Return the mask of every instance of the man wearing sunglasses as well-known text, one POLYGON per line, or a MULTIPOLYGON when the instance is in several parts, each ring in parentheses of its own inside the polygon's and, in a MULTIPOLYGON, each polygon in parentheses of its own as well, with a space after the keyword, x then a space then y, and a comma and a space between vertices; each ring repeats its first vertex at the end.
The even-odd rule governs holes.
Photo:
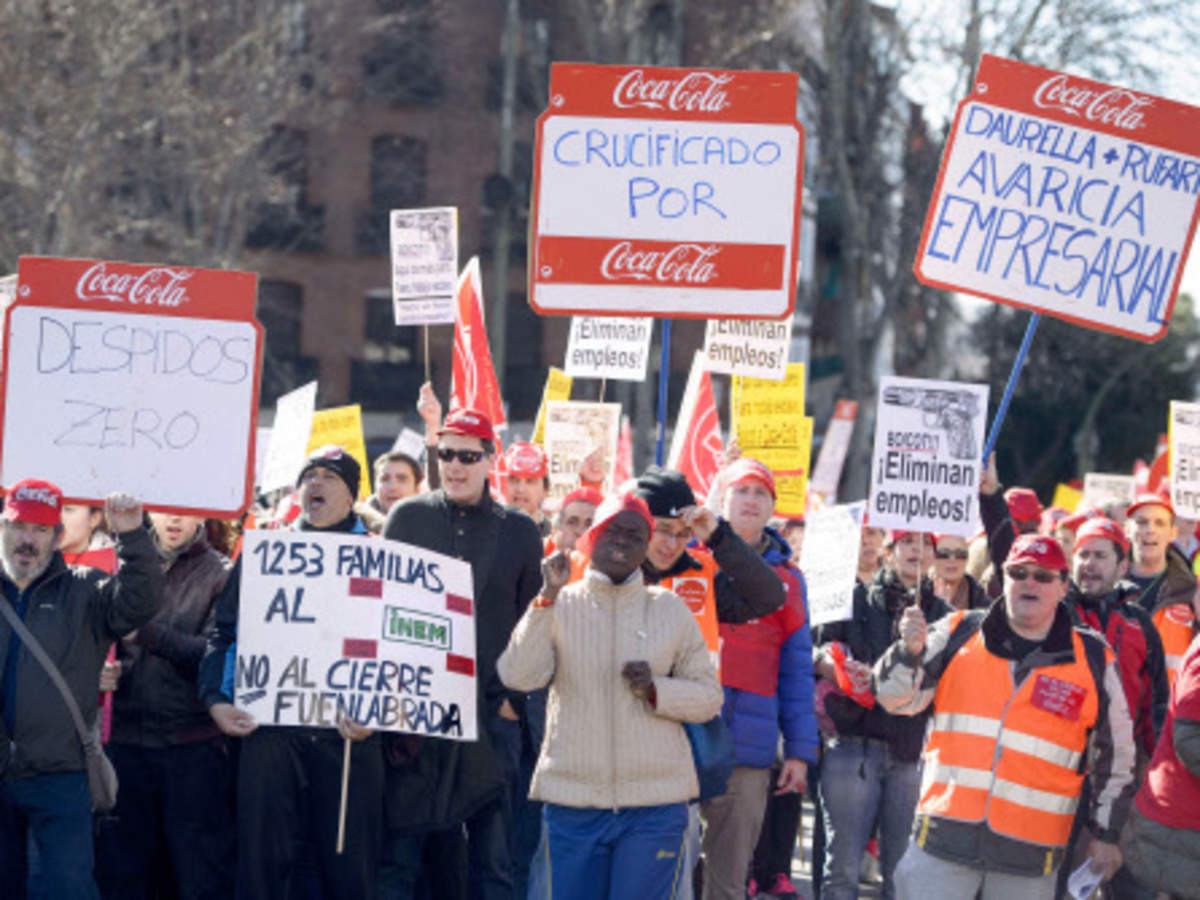
MULTIPOLYGON (((423 853, 437 861, 434 867, 444 879, 468 879, 475 896, 488 900, 513 895, 509 836, 512 820, 512 790, 520 758, 522 695, 505 689, 496 672, 496 662, 519 618, 541 587, 542 540, 537 525, 522 511, 496 502, 488 491, 488 475, 496 453, 492 425, 488 416, 471 408, 452 411, 437 432, 438 489, 399 502, 389 513, 383 536, 468 561, 472 567, 476 637, 476 676, 480 694, 478 742, 426 740, 413 759, 409 742, 394 739, 385 798, 390 833, 380 880, 381 898, 411 897, 421 871, 423 853), (465 874, 456 861, 464 822, 468 837, 468 864, 465 874)), ((433 896, 455 896, 459 887, 446 883, 432 884, 433 896)))
POLYGON ((957 611, 929 628, 918 608, 908 608, 900 620, 899 636, 873 670, 877 701, 896 714, 913 715, 932 706, 933 718, 924 749, 924 770, 913 838, 895 873, 899 898, 1053 898, 1085 780, 1090 778, 1090 794, 1082 811, 1093 837, 1085 854, 1107 881, 1122 863, 1116 840, 1132 802, 1134 753, 1132 727, 1116 660, 1098 633, 1073 626, 1063 599, 1067 592, 1067 561, 1058 542, 1046 536, 1022 535, 1013 543, 1004 565, 1004 599, 987 610, 957 611))

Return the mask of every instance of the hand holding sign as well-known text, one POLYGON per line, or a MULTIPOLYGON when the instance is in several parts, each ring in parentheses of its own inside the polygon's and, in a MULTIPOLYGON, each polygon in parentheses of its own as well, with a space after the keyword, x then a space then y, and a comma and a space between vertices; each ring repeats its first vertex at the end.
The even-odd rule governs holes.
POLYGON ((924 616, 919 606, 913 605, 904 610, 899 623, 899 635, 904 644, 906 651, 913 656, 920 656, 924 651, 927 635, 927 624, 924 616))
POLYGON ((696 538, 702 541, 707 541, 716 529, 718 521, 714 512, 706 507, 696 506, 689 506, 680 511, 680 521, 688 527, 696 538))
POLYGON ((131 531, 140 527, 143 523, 143 512, 141 502, 130 494, 118 492, 113 492, 106 497, 105 511, 106 517, 113 532, 120 533, 131 531))
POLYGON ((567 582, 570 574, 570 565, 567 555, 560 549, 548 557, 544 558, 541 565, 544 583, 540 594, 548 600, 554 600, 567 582))
POLYGON ((416 406, 417 411, 426 426, 427 436, 434 434, 441 425, 442 417, 442 406, 435 393, 431 382, 427 381, 420 386, 418 400, 416 406))
POLYGON ((254 731, 258 724, 251 713, 237 708, 232 703, 216 703, 210 707, 209 712, 216 725, 226 735, 232 737, 243 737, 254 731))

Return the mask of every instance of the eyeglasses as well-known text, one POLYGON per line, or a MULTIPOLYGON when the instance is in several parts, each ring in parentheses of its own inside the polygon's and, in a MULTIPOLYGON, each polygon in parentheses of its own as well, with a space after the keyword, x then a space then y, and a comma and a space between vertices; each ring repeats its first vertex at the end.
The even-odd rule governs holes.
POLYGON ((1039 584, 1050 584, 1060 579, 1060 574, 1042 569, 1032 569, 1021 566, 1015 566, 1005 569, 1006 575, 1012 580, 1018 582, 1031 578, 1039 584))
POLYGON ((457 449, 446 447, 437 447, 437 456, 440 461, 449 463, 457 458, 461 462, 465 465, 473 465, 481 461, 485 454, 483 450, 457 449))
POLYGON ((968 550, 964 549, 958 550, 935 550, 935 557, 942 560, 955 559, 964 561, 968 559, 968 550))

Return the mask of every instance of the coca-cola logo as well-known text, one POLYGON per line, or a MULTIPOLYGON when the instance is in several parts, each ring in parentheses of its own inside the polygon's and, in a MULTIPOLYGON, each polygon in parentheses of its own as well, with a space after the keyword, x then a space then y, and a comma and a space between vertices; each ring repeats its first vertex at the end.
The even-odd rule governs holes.
POLYGON ((1136 130, 1146 127, 1144 110, 1152 104, 1152 98, 1140 95, 1126 89, 1113 87, 1101 91, 1085 85, 1072 82, 1067 74, 1058 74, 1042 82, 1034 93, 1033 102, 1037 107, 1058 110, 1072 116, 1127 130, 1136 130))
POLYGON ((678 79, 655 79, 647 77, 642 69, 634 69, 625 74, 614 88, 613 103, 616 108, 640 108, 688 112, 719 113, 730 106, 731 102, 723 89, 732 79, 732 75, 726 74, 718 75, 701 71, 691 72, 678 79))
POLYGON ((626 240, 613 245, 605 255, 601 263, 601 273, 607 280, 620 280, 651 281, 667 284, 708 284, 718 277, 718 272, 714 259, 720 251, 719 246, 690 243, 678 244, 668 250, 636 250, 631 241, 626 240))
POLYGON ((14 501, 21 502, 38 502, 54 508, 58 507, 58 495, 48 488, 40 487, 21 486, 14 493, 14 501))
POLYGON ((133 305, 150 305, 164 307, 177 307, 188 301, 185 282, 194 274, 187 270, 164 267, 149 268, 139 274, 109 272, 106 263, 100 262, 87 269, 77 281, 76 296, 80 301, 105 300, 133 305))

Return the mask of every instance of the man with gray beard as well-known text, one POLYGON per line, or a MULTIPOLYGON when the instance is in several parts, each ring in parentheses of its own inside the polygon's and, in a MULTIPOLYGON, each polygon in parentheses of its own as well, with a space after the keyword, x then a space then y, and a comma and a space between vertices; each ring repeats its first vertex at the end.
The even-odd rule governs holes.
MULTIPOLYGON (((109 644, 152 618, 163 592, 162 575, 151 538, 142 525, 142 505, 128 494, 110 494, 105 511, 115 535, 120 572, 110 577, 96 569, 67 567, 60 552, 62 493, 54 484, 28 478, 13 485, 5 496, 0 554, 3 570, 0 603, 8 603, 58 668, 86 722, 96 721, 99 675, 109 644)), ((28 832, 38 846, 45 895, 57 898, 97 898, 93 874, 92 812, 82 744, 63 696, 5 617, 0 620, 0 865, 7 897, 26 898, 28 832)))

